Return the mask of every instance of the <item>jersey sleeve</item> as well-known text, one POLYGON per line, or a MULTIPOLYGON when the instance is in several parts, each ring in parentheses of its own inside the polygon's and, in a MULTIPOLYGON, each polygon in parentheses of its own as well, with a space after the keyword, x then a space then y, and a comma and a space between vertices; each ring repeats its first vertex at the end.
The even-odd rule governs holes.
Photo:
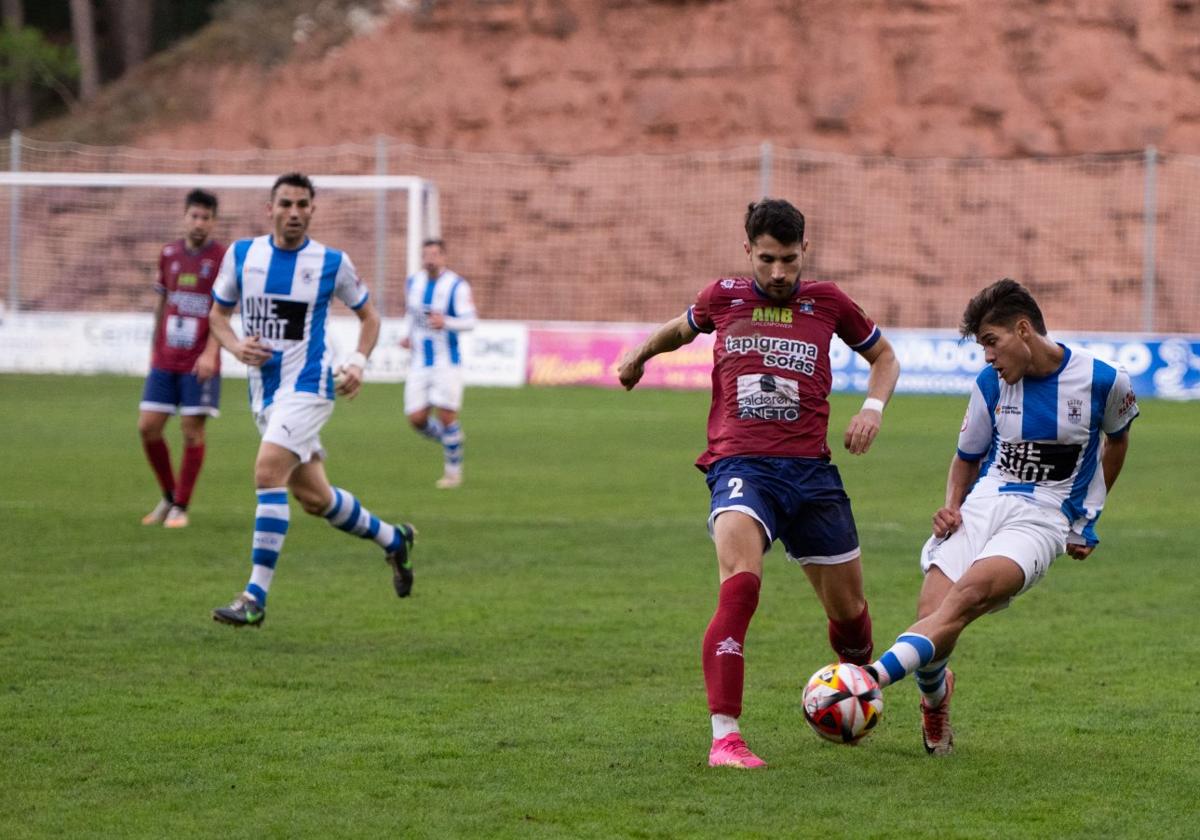
POLYGON ((717 328, 711 317, 712 305, 712 298, 717 288, 717 284, 713 283, 698 292, 695 303, 690 306, 686 314, 689 325, 697 332, 711 333, 717 328))
POLYGON ((216 302, 224 306, 234 306, 240 298, 240 292, 237 274, 237 261, 235 253, 243 243, 239 242, 225 251, 211 291, 212 296, 216 302))
POLYGON ((166 287, 167 263, 168 258, 165 247, 160 253, 158 264, 158 271, 156 281, 154 287, 154 291, 160 295, 165 295, 168 291, 166 287))
POLYGON ((1101 426, 1104 432, 1110 436, 1117 437, 1122 436, 1140 412, 1129 375, 1124 369, 1118 368, 1113 386, 1110 390, 1101 426))
POLYGON ((405 315, 407 316, 412 308, 411 303, 411 299, 413 287, 416 280, 416 274, 407 277, 405 283, 405 290, 404 301, 405 315))
POLYGON ((477 325, 477 314, 470 285, 465 279, 460 278, 456 283, 451 293, 446 314, 446 327, 453 331, 459 332, 472 330, 477 325))
MULTIPOLYGON (((989 405, 985 390, 987 384, 981 375, 972 388, 971 393, 958 440, 957 454, 960 459, 970 462, 977 462, 990 450, 994 433, 994 415, 989 405)), ((985 373, 992 369, 986 368, 985 373)))
POLYGON ((843 291, 835 286, 834 296, 837 303, 838 316, 835 330, 838 336, 852 349, 861 354, 877 342, 881 335, 879 328, 858 304, 843 291))
POLYGON ((369 300, 369 292, 365 284, 360 278, 354 265, 348 254, 343 253, 336 277, 334 295, 353 310, 360 309, 369 300))

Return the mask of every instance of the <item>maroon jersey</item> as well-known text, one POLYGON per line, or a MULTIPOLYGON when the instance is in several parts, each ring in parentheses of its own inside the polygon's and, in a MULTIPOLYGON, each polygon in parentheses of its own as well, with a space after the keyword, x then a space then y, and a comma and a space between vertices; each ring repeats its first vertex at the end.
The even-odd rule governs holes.
POLYGON ((828 458, 828 398, 832 382, 829 354, 830 338, 836 333, 847 345, 861 353, 881 337, 875 324, 850 297, 831 282, 801 282, 787 303, 777 303, 761 292, 751 277, 723 278, 702 289, 687 314, 691 326, 701 332, 715 332, 712 400, 708 423, 708 448, 695 463, 702 470, 728 456, 828 458))
POLYGON ((161 254, 155 292, 165 296, 163 315, 154 339, 151 367, 175 373, 187 373, 192 371, 208 340, 208 317, 212 302, 211 290, 226 247, 212 240, 197 252, 190 252, 184 239, 165 245, 161 254))

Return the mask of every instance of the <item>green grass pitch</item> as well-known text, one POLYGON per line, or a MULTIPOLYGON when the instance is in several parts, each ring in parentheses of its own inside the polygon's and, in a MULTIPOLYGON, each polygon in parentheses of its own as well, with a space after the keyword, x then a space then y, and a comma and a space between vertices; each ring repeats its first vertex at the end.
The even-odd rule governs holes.
MULTIPOLYGON (((419 529, 414 597, 396 600, 381 552, 293 509, 263 629, 238 631, 212 622, 208 612, 237 593, 248 575, 256 437, 241 381, 225 383, 224 416, 209 425, 208 459, 192 505, 192 527, 178 532, 139 526, 157 496, 135 430, 139 379, 4 376, 0 378, 0 837, 878 837, 976 838, 1186 836, 1198 830, 1197 694, 1200 684, 1195 528, 1200 486, 1195 433, 1200 406, 1147 401, 1135 426, 1128 463, 1100 525, 1103 546, 1085 563, 1060 557, 1045 581, 1007 610, 972 625, 955 655, 957 755, 934 761, 921 750, 916 688, 910 681, 888 689, 882 728, 855 749, 824 743, 806 729, 798 704, 802 684, 830 655, 820 608, 800 572, 773 549, 750 635, 744 732, 771 768, 751 774, 705 766, 709 735, 698 647, 715 602, 715 559, 704 526, 708 494, 691 461, 702 447, 707 394, 576 389, 470 389, 466 399, 467 484, 456 492, 436 491, 441 453, 404 425, 400 386, 370 384, 356 402, 340 404, 324 436, 331 477, 383 517, 411 519, 419 529)), ((853 459, 840 448, 841 431, 862 397, 835 397, 831 438, 858 520, 878 651, 911 622, 920 579, 916 558, 944 485, 965 399, 900 396, 893 401, 873 453, 853 459)), ((178 427, 167 430, 178 459, 178 427)))

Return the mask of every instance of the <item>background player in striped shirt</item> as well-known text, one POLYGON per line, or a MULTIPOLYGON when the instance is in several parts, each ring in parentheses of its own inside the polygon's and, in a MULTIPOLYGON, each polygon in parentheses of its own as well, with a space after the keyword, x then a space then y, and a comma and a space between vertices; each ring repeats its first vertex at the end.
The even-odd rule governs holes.
POLYGON ((1082 561, 1099 543, 1093 527, 1123 466, 1129 443, 1129 426, 1140 412, 1127 374, 1119 368, 1048 338, 1043 316, 1033 296, 1017 282, 1006 278, 982 290, 966 307, 961 328, 963 336, 974 336, 985 351, 986 366, 976 380, 948 475, 945 503, 933 516, 933 533, 922 549, 921 564, 925 577, 918 601, 918 619, 870 668, 883 687, 915 671, 921 698, 923 739, 927 753, 941 755, 954 751, 949 708, 955 677, 946 665, 964 627, 984 615, 1003 608, 1043 577, 1056 556, 1065 552, 1082 561))
POLYGON ((463 475, 463 434, 459 418, 463 394, 462 359, 459 333, 475 329, 477 318, 470 286, 466 280, 446 267, 445 246, 441 239, 431 239, 424 242, 422 254, 423 269, 407 279, 405 322, 408 330, 400 345, 411 350, 410 365, 404 387, 405 413, 414 430, 443 446, 444 474, 435 484, 440 490, 461 486, 463 475), (431 416, 431 407, 436 410, 436 416, 431 416))
POLYGON ((212 302, 211 291, 225 248, 211 238, 219 205, 216 196, 202 190, 192 190, 185 198, 185 236, 162 248, 155 291, 160 295, 155 308, 150 371, 146 380, 140 405, 138 428, 145 453, 158 481, 163 496, 153 510, 141 519, 143 524, 178 528, 188 526, 187 508, 204 460, 206 419, 219 413, 220 383, 220 346, 210 334, 208 317, 212 302), (178 481, 173 472, 169 448, 162 435, 168 418, 178 411, 184 446, 178 481))
POLYGON ((702 289, 688 311, 664 325, 619 362, 618 379, 629 390, 641 379, 646 360, 689 343, 701 332, 716 332, 707 450, 697 459, 712 494, 708 526, 716 547, 720 580, 717 609, 703 639, 702 660, 713 733, 709 765, 753 768, 765 765, 742 740, 738 719, 742 711, 745 637, 758 603, 765 553, 778 537, 789 558, 801 565, 827 613, 830 644, 841 661, 867 664, 872 652, 871 621, 863 586, 860 549, 851 507, 827 444, 831 372, 828 348, 835 333, 870 364, 867 401, 849 423, 843 443, 852 454, 866 453, 879 431, 884 406, 899 379, 899 366, 889 342, 862 309, 832 282, 802 281, 805 217, 787 201, 764 199, 746 210, 744 244, 752 276, 723 278, 702 289))
POLYGON ((237 626, 262 626, 270 586, 289 525, 288 491, 308 514, 324 517, 332 526, 380 545, 393 572, 393 583, 398 597, 409 596, 413 581, 410 555, 414 534, 411 524, 388 524, 367 510, 351 492, 331 486, 324 469, 325 453, 318 434, 333 412, 335 392, 352 400, 360 389, 367 360, 379 336, 380 318, 348 255, 306 237, 315 207, 315 190, 307 176, 291 172, 276 179, 268 209, 274 233, 233 243, 226 255, 213 291, 212 331, 223 346, 249 367, 251 408, 262 438, 254 466, 257 501, 251 555, 252 571, 245 589, 230 605, 213 610, 214 620, 237 626), (334 373, 332 350, 326 339, 330 303, 335 296, 348 306, 361 321, 356 352, 334 373), (229 320, 239 301, 244 337, 239 339, 229 320))

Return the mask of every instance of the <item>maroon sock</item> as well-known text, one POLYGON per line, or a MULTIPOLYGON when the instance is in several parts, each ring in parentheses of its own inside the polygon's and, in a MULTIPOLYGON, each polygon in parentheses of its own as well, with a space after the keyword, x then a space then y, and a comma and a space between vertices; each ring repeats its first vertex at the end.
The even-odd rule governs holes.
POLYGON ((830 619, 828 623, 828 631, 830 644, 840 661, 861 665, 870 663, 873 650, 872 631, 872 624, 868 606, 864 605, 861 615, 853 619, 838 621, 830 619))
POLYGON ((205 444, 200 444, 193 446, 185 446, 181 468, 179 482, 174 499, 176 504, 186 508, 188 504, 203 463, 205 452, 205 444))
POLYGON ((702 654, 703 669, 710 713, 738 717, 741 713, 744 679, 744 664, 743 647, 749 623, 757 607, 761 582, 758 576, 749 572, 742 572, 731 577, 720 585, 717 609, 708 627, 704 638, 702 654))
POLYGON ((154 441, 143 441, 144 450, 157 479, 164 496, 169 498, 173 498, 175 483, 171 465, 169 450, 165 440, 159 439, 154 441))

